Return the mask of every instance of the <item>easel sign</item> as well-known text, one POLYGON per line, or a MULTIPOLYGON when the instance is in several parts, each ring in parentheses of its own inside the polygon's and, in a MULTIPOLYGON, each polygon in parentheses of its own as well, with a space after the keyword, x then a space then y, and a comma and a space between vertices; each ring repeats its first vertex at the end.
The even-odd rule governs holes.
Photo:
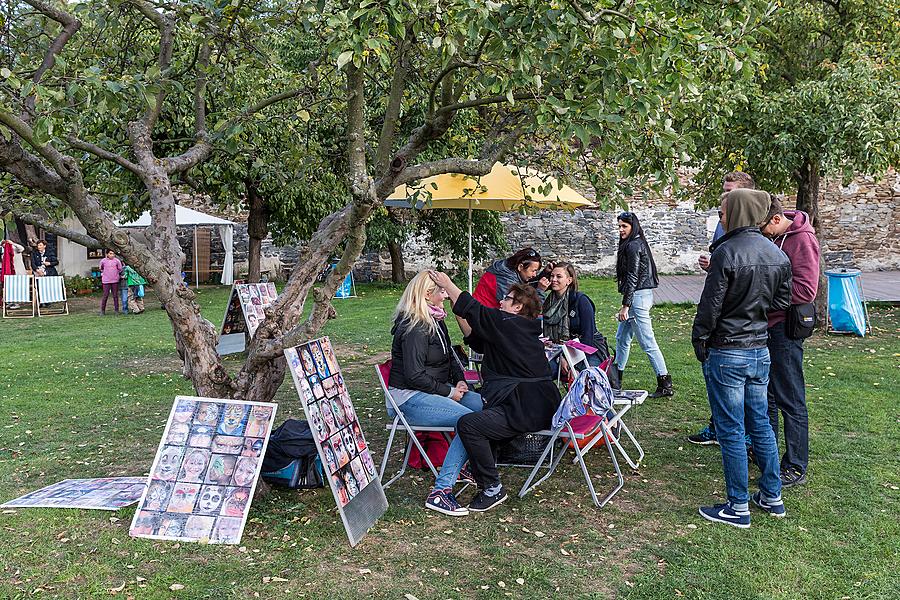
POLYGON ((233 285, 223 320, 217 350, 220 355, 236 353, 244 350, 248 341, 265 318, 264 309, 276 301, 278 295, 274 282, 266 283, 242 284, 233 285))
POLYGON ((178 396, 175 400, 143 493, 129 530, 132 537, 177 541, 196 541, 214 544, 236 544, 240 542, 258 479, 277 408, 277 404, 201 397, 178 396))
MULTIPOLYGON (((341 285, 337 289, 334 297, 340 299, 344 299, 353 297, 357 297, 354 279, 352 269, 344 279, 341 285)), ((337 262, 331 266, 332 270, 337 269, 337 262)))
POLYGON ((317 449, 351 545, 355 546, 386 510, 388 505, 370 450, 364 436, 329 339, 324 337, 284 351, 294 383, 313 433, 317 449))

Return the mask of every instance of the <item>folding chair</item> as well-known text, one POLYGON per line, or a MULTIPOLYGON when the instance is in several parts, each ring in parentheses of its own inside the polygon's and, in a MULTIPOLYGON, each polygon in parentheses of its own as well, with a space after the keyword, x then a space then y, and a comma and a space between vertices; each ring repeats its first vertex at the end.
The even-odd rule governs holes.
POLYGON ((50 316, 69 315, 69 310, 65 287, 64 277, 60 276, 47 276, 35 278, 35 302, 37 305, 37 313, 39 317, 44 316, 50 316), (63 306, 49 307, 42 307, 42 304, 59 304, 60 302, 63 306))
POLYGON ((423 447, 416 436, 416 432, 439 432, 450 442, 449 434, 455 431, 453 427, 411 426, 403 414, 390 393, 388 383, 392 360, 375 366, 375 369, 388 406, 394 411, 395 415, 392 423, 385 426, 390 433, 381 464, 379 478, 383 481, 387 464, 395 435, 399 431, 406 433, 407 437, 406 451, 399 472, 391 479, 381 485, 385 489, 398 479, 405 473, 413 447, 417 448, 435 478, 438 478, 438 471, 431 461, 423 447))
POLYGON ((619 466, 614 447, 622 453, 628 463, 635 468, 645 454, 634 437, 621 420, 631 407, 642 403, 648 394, 645 390, 618 394, 613 401, 614 417, 608 420, 602 416, 591 414, 570 418, 555 429, 536 432, 536 434, 548 436, 550 439, 542 455, 532 470, 519 492, 519 497, 523 497, 553 474, 570 446, 575 454, 573 462, 579 464, 592 499, 597 507, 602 508, 624 485, 624 477, 619 466), (584 459, 585 455, 602 439, 617 476, 617 483, 612 490, 601 499, 597 495, 591 476, 584 459), (621 426, 623 431, 636 446, 640 455, 637 463, 633 463, 621 447, 618 438, 613 432, 617 426, 621 426), (561 439, 575 443, 565 445, 555 458, 551 456, 547 468, 544 464, 552 450, 557 439, 561 439), (542 468, 546 468, 546 473, 535 482, 535 479, 542 468), (578 441, 590 440, 582 449, 578 441))
POLYGON ((33 291, 33 275, 5 275, 3 285, 3 318, 33 318, 35 315, 35 309, 33 291), (17 303, 20 306, 13 308, 9 306, 17 303))
POLYGON ((476 369, 467 369, 457 351, 457 347, 462 351, 462 346, 455 346, 450 350, 457 364, 463 372, 465 380, 467 384, 481 384, 482 382, 480 372, 476 369))

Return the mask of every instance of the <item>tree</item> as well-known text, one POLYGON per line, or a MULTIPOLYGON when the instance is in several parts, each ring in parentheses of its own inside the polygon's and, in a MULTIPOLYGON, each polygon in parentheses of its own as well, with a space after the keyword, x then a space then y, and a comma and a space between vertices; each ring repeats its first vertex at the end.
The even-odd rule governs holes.
MULTIPOLYGON (((553 163, 573 165, 590 148, 594 181, 615 181, 614 172, 668 181, 686 143, 671 126, 682 110, 682 95, 723 60, 744 54, 743 32, 721 31, 724 18, 754 23, 758 6, 754 2, 716 6, 700 3, 688 14, 681 3, 640 0, 612 9, 602 2, 516 2, 377 0, 315 3, 124 0, 115 3, 26 0, 11 7, 13 53, 0 72, 0 169, 30 191, 30 204, 58 203, 73 211, 95 243, 114 248, 147 278, 164 304, 189 376, 199 395, 270 401, 284 376, 283 350, 316 334, 334 311, 330 299, 364 246, 366 221, 395 186, 450 171, 481 176, 513 149, 553 148, 553 163), (309 185, 318 190, 329 176, 340 180, 344 206, 320 219, 278 301, 268 311, 237 374, 228 372, 217 353, 215 327, 202 317, 192 292, 180 284, 183 256, 175 234, 173 186, 191 177, 220 149, 235 148, 246 125, 288 105, 334 132, 322 149, 312 149, 309 185), (123 203, 101 191, 131 189, 126 205, 131 211, 149 207, 153 219, 144 244, 116 226, 108 210, 123 203), (458 123, 475 113, 484 142, 476 152, 436 152, 446 140, 467 135, 458 123), (315 59, 291 63, 272 48, 289 46, 311 36, 317 40, 315 59), (243 103, 226 92, 244 78, 257 82, 257 97, 243 103), (336 250, 342 257, 321 288, 313 289, 316 274, 336 250), (310 293, 314 304, 307 319, 300 319, 310 293), (327 152, 338 145, 345 149, 339 161, 327 152), (180 129, 188 134, 180 138, 159 134, 180 129), (38 32, 53 37, 48 47, 38 32), (382 114, 374 127, 371 112, 382 114)), ((28 204, 11 207, 21 214, 28 204)))

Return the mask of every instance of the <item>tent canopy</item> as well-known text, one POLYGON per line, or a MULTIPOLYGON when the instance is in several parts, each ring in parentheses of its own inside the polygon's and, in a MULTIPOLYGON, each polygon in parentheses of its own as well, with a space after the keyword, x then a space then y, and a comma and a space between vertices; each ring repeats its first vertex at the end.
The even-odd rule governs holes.
MULTIPOLYGON (((176 225, 181 226, 220 225, 235 225, 233 221, 227 220, 184 207, 177 205, 175 206, 176 220, 176 225)), ((149 227, 151 224, 151 216, 149 211, 145 211, 138 219, 130 222, 117 222, 118 226, 123 227, 149 227)))

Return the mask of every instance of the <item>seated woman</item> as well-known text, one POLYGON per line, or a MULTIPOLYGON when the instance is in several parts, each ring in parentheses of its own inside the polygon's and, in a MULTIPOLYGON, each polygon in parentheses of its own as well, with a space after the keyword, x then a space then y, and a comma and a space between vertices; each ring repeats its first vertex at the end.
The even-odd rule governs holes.
MULTIPOLYGON (((495 261, 485 272, 479 280, 472 295, 478 301, 483 305, 492 308, 500 308, 500 303, 512 285, 519 283, 528 283, 536 277, 541 268, 542 260, 540 254, 531 247, 521 249, 508 258, 495 261)), ((549 281, 543 278, 534 284, 543 292, 549 285, 549 281)))
MULTIPOLYGON (((550 274, 550 290, 543 304, 543 335, 558 344, 575 338, 587 345, 594 346, 598 334, 595 321, 595 307, 591 299, 585 294, 578 291, 577 273, 573 264, 566 262, 556 262, 550 274)), ((587 357, 590 366, 599 366, 603 359, 595 352, 587 357)))
POLYGON ((484 354, 482 373, 485 382, 481 390, 487 404, 483 411, 465 415, 457 422, 457 431, 467 452, 479 491, 468 506, 468 510, 479 512, 488 510, 508 499, 500 480, 492 447, 524 433, 548 429, 561 399, 540 341, 541 325, 537 319, 542 308, 535 288, 521 283, 514 284, 502 299, 499 310, 485 307, 467 293, 461 292, 445 273, 432 272, 431 276, 437 285, 446 290, 453 304, 453 308, 468 343, 474 350, 484 354))
MULTIPOLYGON (((453 349, 444 319, 446 315, 443 305, 448 293, 432 281, 427 272, 421 272, 411 280, 401 297, 396 310, 393 329, 392 364, 389 379, 389 391, 406 419, 412 426, 432 426, 455 427, 460 417, 482 409, 483 403, 480 394, 469 391, 460 365, 452 355, 453 349)), ((452 440, 435 484, 426 501, 425 507, 452 516, 468 515, 468 510, 459 504, 451 491, 468 457, 459 436, 452 440)), ((391 417, 396 416, 388 406, 388 412, 391 417)))

